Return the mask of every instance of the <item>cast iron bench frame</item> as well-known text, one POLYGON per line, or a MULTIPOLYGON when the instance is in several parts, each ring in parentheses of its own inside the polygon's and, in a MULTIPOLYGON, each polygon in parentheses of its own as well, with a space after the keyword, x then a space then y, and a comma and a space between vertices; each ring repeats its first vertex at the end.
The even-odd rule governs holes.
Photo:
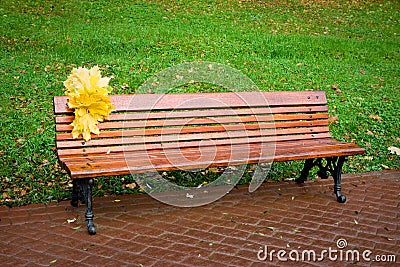
POLYGON ((324 91, 280 92, 239 92, 183 94, 145 94, 111 95, 111 101, 115 107, 108 121, 98 124, 101 131, 99 135, 93 135, 89 142, 71 138, 73 111, 67 107, 68 98, 64 96, 54 96, 54 105, 57 155, 62 166, 73 180, 73 185, 71 205, 78 206, 79 200, 87 205, 85 215, 89 234, 96 234, 96 229, 93 222, 92 197, 93 178, 101 176, 110 176, 159 171, 165 171, 249 164, 277 161, 305 160, 304 166, 299 177, 296 181, 302 183, 306 180, 311 169, 315 166, 319 167, 318 174, 321 178, 328 178, 329 174, 334 178, 334 192, 338 202, 343 203, 347 200, 341 193, 341 177, 343 164, 349 156, 366 153, 364 149, 353 143, 341 142, 332 138, 329 132, 328 111, 326 96, 324 91), (202 153, 207 153, 209 147, 213 146, 212 153, 217 150, 214 162, 200 162, 195 159, 202 153), (270 144, 274 143, 275 152, 273 159, 260 153, 265 144, 270 144), (178 146, 180 156, 192 159, 191 164, 171 162, 178 146), (129 167, 125 159, 126 153, 138 158, 137 164, 129 167), (247 154, 240 155, 242 150, 247 150, 247 154))

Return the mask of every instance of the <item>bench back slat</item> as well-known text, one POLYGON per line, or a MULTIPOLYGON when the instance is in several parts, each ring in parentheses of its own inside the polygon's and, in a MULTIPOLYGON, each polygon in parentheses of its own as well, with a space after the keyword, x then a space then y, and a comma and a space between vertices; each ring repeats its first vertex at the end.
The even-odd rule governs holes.
MULTIPOLYGON (((131 121, 140 120, 171 119, 187 118, 189 117, 194 118, 221 116, 227 116, 226 111, 224 110, 215 109, 213 110, 198 110, 194 113, 193 111, 181 111, 179 112, 175 111, 174 113, 168 112, 142 113, 144 112, 132 113, 114 113, 110 114, 108 121, 123 121, 127 120, 131 121)), ((283 107, 259 108, 245 109, 247 108, 239 109, 235 109, 235 114, 236 116, 253 114, 251 115, 259 115, 268 114, 272 115, 276 114, 280 115, 294 113, 307 113, 311 114, 319 112, 328 112, 327 106, 297 106, 295 107, 283 107)), ((56 124, 69 123, 73 122, 74 116, 65 115, 67 116, 60 116, 56 117, 56 124)))
MULTIPOLYGON (((111 95, 110 98, 115 107, 115 112, 141 111, 162 110, 182 110, 205 109, 231 108, 252 107, 265 107, 267 102, 269 107, 282 106, 287 106, 322 105, 326 104, 326 97, 324 91, 302 91, 300 92, 240 92, 218 93, 164 94, 143 94, 121 95, 111 95)), ((74 112, 67 106, 67 96, 54 97, 54 114, 66 114, 74 112)))

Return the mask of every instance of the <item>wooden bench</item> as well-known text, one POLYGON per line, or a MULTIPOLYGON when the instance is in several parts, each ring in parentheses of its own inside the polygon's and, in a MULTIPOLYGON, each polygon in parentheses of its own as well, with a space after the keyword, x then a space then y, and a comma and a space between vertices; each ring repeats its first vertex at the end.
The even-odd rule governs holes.
POLYGON ((352 143, 341 142, 332 138, 329 132, 327 100, 324 91, 303 91, 301 92, 242 92, 187 94, 155 94, 111 95, 111 101, 115 107, 108 121, 99 124, 100 135, 92 135, 92 139, 86 142, 81 139, 72 139, 70 123, 73 119, 73 111, 67 107, 67 96, 54 96, 54 106, 56 129, 56 143, 59 161, 73 180, 72 205, 77 207, 79 199, 87 204, 85 216, 89 233, 95 235, 96 229, 93 223, 92 198, 93 177, 108 176, 165 171, 249 164, 257 164, 261 162, 306 160, 297 182, 302 182, 306 180, 310 170, 315 166, 319 167, 318 175, 326 179, 330 173, 334 179, 334 191, 338 202, 344 203, 346 199, 341 193, 341 179, 342 167, 348 156, 365 153, 364 149, 352 143), (271 150, 271 143, 274 148, 274 153, 263 153, 263 149, 271 150), (203 159, 206 153, 212 154, 213 160, 203 159), (127 164, 127 156, 136 160, 127 164))

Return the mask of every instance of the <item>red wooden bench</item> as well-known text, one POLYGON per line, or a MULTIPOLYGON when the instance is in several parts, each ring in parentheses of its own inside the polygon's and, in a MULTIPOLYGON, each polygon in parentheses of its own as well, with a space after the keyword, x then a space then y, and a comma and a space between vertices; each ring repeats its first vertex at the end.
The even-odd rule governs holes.
POLYGON ((110 176, 163 171, 237 165, 276 161, 305 160, 304 167, 297 182, 303 182, 307 179, 310 169, 315 166, 319 167, 318 175, 326 179, 330 173, 334 180, 334 191, 338 202, 344 203, 347 199, 341 193, 341 179, 342 167, 348 156, 365 153, 364 149, 352 143, 341 142, 332 138, 329 132, 327 100, 324 91, 304 91, 300 92, 242 92, 190 94, 155 94, 111 95, 111 101, 115 107, 108 121, 99 124, 100 135, 92 135, 92 139, 86 142, 81 139, 72 139, 70 123, 73 119, 73 111, 67 107, 67 96, 54 96, 54 106, 56 129, 56 143, 59 160, 73 180, 72 205, 77 207, 79 199, 87 204, 86 217, 89 234, 96 234, 96 229, 93 223, 92 198, 93 178, 100 176, 110 176), (212 153, 213 160, 202 160, 207 153, 212 153), (263 153, 264 149, 271 150, 272 144, 274 148, 274 153, 263 153), (127 164, 126 156, 136 159, 127 164))

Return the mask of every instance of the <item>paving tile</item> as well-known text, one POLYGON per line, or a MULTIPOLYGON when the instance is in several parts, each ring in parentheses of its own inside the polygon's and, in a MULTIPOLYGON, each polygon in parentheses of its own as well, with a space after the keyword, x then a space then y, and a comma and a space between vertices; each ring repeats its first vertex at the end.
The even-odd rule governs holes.
POLYGON ((58 258, 58 256, 54 256, 47 253, 43 253, 34 251, 26 248, 15 255, 14 256, 15 259, 28 261, 29 262, 41 265, 50 265, 54 260, 58 258))
MULTIPOLYGON (((81 249, 89 253, 89 254, 100 255, 103 257, 110 258, 119 253, 120 249, 112 244, 110 244, 114 246, 106 245, 99 245, 91 244, 87 243, 82 245, 81 249)), ((135 245, 133 242, 131 245, 130 243, 130 248, 135 245)), ((129 248, 124 248, 127 249, 129 248)))
POLYGON ((159 247, 150 247, 139 253, 142 255, 170 262, 174 262, 178 263, 183 261, 186 257, 185 253, 170 250, 159 247))
POLYGON ((77 248, 69 248, 64 246, 56 245, 50 245, 46 251, 47 252, 41 253, 44 255, 48 255, 54 259, 57 258, 62 258, 71 260, 75 262, 80 262, 86 258, 90 256, 90 254, 85 247, 77 248))
POLYGON ((147 247, 155 247, 168 248, 174 243, 167 240, 160 238, 162 237, 157 236, 157 237, 145 235, 139 235, 134 238, 134 239, 130 240, 135 243, 141 244, 147 247))
POLYGON ((224 267, 228 265, 225 263, 221 263, 213 261, 211 257, 209 256, 205 258, 201 256, 197 257, 189 257, 185 259, 182 263, 182 264, 186 264, 189 266, 207 266, 224 267))
POLYGON ((181 227, 189 229, 195 229, 206 232, 210 230, 213 226, 212 224, 202 222, 202 221, 189 220, 184 218, 180 218, 175 221, 175 225, 179 225, 181 227))
POLYGON ((334 233, 339 236, 344 236, 342 235, 349 236, 355 236, 360 232, 356 229, 352 228, 348 228, 339 226, 339 224, 325 225, 327 224, 322 224, 318 226, 318 231, 332 233, 334 233))
POLYGON ((209 244, 203 243, 194 243, 192 244, 188 242, 183 244, 179 243, 172 243, 169 247, 168 249, 173 251, 177 251, 183 253, 188 257, 194 257, 192 258, 201 257, 207 257, 212 253, 212 249, 209 248, 209 244))
POLYGON ((175 224, 162 222, 156 221, 157 222, 153 222, 150 226, 156 229, 162 229, 163 231, 163 233, 169 233, 182 234, 188 230, 188 228, 182 226, 178 226, 175 224))
POLYGON ((3 256, 11 257, 16 254, 25 249, 18 244, 5 242, 5 240, 1 240, 0 243, 0 255, 5 255, 3 256))
POLYGON ((182 244, 186 244, 197 245, 201 243, 206 241, 193 237, 187 236, 187 235, 171 233, 162 233, 164 234, 160 235, 160 238, 167 240, 168 240, 172 243, 182 244))
MULTIPOLYGON (((238 235, 238 231, 239 230, 230 228, 218 226, 214 226, 208 231, 211 233, 213 233, 224 236, 240 236, 238 235)), ((242 236, 247 236, 247 233, 243 233, 242 236)))
MULTIPOLYGON (((224 264, 230 266, 248 266, 254 262, 251 259, 239 257, 234 255, 224 254, 216 252, 214 252, 209 256, 210 262, 211 260, 213 264, 215 263, 219 263, 224 264)), ((255 258, 255 255, 252 256, 255 258)))
POLYGON ((184 233, 184 235, 201 241, 206 242, 218 242, 224 239, 224 235, 217 234, 208 232, 209 231, 202 231, 195 229, 190 229, 184 233))
POLYGON ((27 264, 29 264, 29 260, 26 260, 13 257, 15 256, 10 255, 0 254, 0 261, 2 264, 2 266, 23 266, 27 264))
POLYGON ((141 234, 146 234, 150 235, 157 236, 163 233, 165 231, 162 229, 158 229, 150 226, 152 225, 150 223, 149 226, 141 224, 142 223, 137 222, 135 223, 128 223, 124 230, 134 234, 136 233, 141 234))
POLYGON ((70 267, 79 266, 89 266, 82 262, 79 263, 79 264, 76 262, 71 260, 58 258, 55 258, 54 260, 50 262, 51 263, 45 266, 58 267, 70 267))
POLYGON ((138 254, 148 248, 148 245, 126 240, 116 238, 109 241, 105 246, 115 249, 132 253, 136 253, 138 254))
POLYGON ((0 226, 4 226, 11 225, 12 222, 11 221, 9 217, 1 217, 4 216, 8 216, 8 214, 6 215, 0 215, 0 226))
POLYGON ((116 219, 102 216, 102 217, 96 219, 96 224, 98 227, 105 228, 110 228, 121 229, 123 228, 128 224, 124 221, 123 221, 116 219))
MULTIPOLYGON (((124 266, 124 262, 118 261, 116 259, 112 259, 105 257, 102 256, 102 254, 98 254, 96 255, 92 255, 87 258, 81 262, 80 261, 79 265, 83 264, 87 264, 89 266, 97 266, 101 267, 106 266, 116 266, 114 267, 120 266, 124 266)), ((77 265, 75 262, 75 266, 77 265)))
POLYGON ((152 266, 159 261, 155 258, 150 257, 143 255, 124 251, 120 251, 118 254, 114 255, 112 259, 123 262, 125 264, 123 265, 134 266, 152 266))

